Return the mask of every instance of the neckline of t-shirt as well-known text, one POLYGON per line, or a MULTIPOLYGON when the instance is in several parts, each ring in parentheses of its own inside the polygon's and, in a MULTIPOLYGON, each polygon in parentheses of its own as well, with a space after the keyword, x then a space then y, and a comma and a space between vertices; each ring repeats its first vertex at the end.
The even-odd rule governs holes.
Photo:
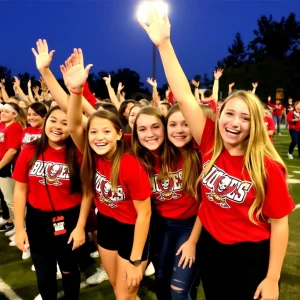
POLYGON ((244 155, 231 155, 229 151, 225 148, 224 149, 224 153, 232 159, 241 160, 243 161, 244 159, 244 155))

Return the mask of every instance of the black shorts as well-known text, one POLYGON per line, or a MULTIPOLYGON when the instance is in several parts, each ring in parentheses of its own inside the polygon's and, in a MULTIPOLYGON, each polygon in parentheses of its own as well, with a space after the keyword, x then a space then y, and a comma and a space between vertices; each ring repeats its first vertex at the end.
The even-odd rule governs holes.
MULTIPOLYGON (((99 246, 103 248, 108 250, 117 251, 119 256, 125 259, 125 260, 129 260, 131 255, 133 245, 135 225, 122 223, 115 219, 106 216, 97 212, 97 238, 99 246)), ((143 251, 141 260, 145 262, 148 258, 149 250, 149 237, 148 235, 143 251)))

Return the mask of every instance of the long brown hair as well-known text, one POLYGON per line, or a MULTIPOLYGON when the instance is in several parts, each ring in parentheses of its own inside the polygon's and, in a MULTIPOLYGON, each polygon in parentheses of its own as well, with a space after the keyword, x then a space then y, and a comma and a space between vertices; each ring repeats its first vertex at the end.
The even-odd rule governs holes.
MULTIPOLYGON (((178 163, 182 156, 183 161, 182 176, 182 187, 184 192, 192 198, 199 199, 199 185, 196 186, 195 183, 200 175, 202 167, 200 155, 199 151, 195 148, 193 142, 193 138, 189 143, 185 145, 182 151, 172 143, 166 137, 167 142, 167 146, 164 150, 163 160, 163 164, 166 165, 167 171, 169 173, 173 171, 178 169, 178 163)), ((166 124, 168 124, 168 121, 171 115, 179 111, 180 113, 180 109, 178 103, 169 110, 166 119, 166 124)))
MULTIPOLYGON (((80 167, 78 162, 77 149, 71 137, 69 135, 65 141, 65 149, 66 147, 65 156, 65 161, 67 162, 69 171, 70 181, 70 193, 72 194, 77 193, 81 193, 81 182, 79 174, 80 174, 80 167)), ((42 132, 40 138, 30 143, 32 145, 36 145, 36 150, 34 155, 32 159, 29 164, 30 167, 32 167, 40 155, 45 152, 48 145, 48 138, 45 132, 46 123, 52 112, 56 110, 61 110, 59 106, 55 106, 49 110, 46 116, 42 132)))
MULTIPOLYGON (((89 141, 89 131, 92 120, 99 118, 106 119, 110 121, 113 125, 115 129, 118 133, 122 131, 122 125, 117 115, 109 111, 105 110, 101 110, 95 112, 88 120, 85 138, 85 144, 84 148, 83 161, 81 171, 81 178, 83 185, 83 193, 89 197, 93 197, 95 193, 96 162, 95 161, 94 156, 97 155, 94 151, 90 146, 89 141)), ((109 180, 111 181, 112 191, 116 192, 118 188, 119 169, 122 156, 129 151, 125 144, 122 136, 121 140, 117 141, 117 147, 111 159, 112 163, 112 168, 109 180)))
MULTIPOLYGON (((155 164, 155 157, 152 152, 143 146, 141 144, 138 137, 137 128, 136 124, 138 119, 143 115, 153 116, 161 121, 164 128, 164 133, 165 137, 164 141, 158 150, 158 155, 161 161, 163 161, 163 155, 164 151, 163 150, 165 146, 166 142, 166 125, 165 118, 162 114, 157 108, 151 106, 147 106, 142 108, 140 112, 137 114, 136 119, 134 123, 132 137, 132 148, 134 153, 138 159, 142 164, 146 170, 149 176, 153 176, 155 172, 154 170, 155 164)), ((159 177, 164 177, 162 178, 168 177, 168 172, 163 164, 159 177)))
POLYGON ((23 110, 23 109, 20 108, 19 105, 13 102, 9 102, 6 104, 9 104, 12 108, 16 110, 18 114, 17 115, 15 119, 16 122, 20 124, 23 128, 26 128, 26 116, 23 110))

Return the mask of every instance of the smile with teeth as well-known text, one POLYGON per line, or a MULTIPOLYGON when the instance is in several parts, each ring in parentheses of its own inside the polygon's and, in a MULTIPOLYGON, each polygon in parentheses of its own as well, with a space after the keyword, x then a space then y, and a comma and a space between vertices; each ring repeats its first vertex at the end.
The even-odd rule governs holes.
POLYGON ((96 143, 95 145, 98 147, 102 147, 107 145, 107 143, 96 143))
POLYGON ((226 128, 225 127, 226 132, 233 134, 239 134, 240 132, 240 131, 232 129, 226 128))
POLYGON ((146 142, 150 143, 154 143, 158 140, 156 139, 154 139, 152 140, 147 140, 146 142))
POLYGON ((173 135, 174 139, 181 140, 186 138, 186 136, 174 136, 173 135))
POLYGON ((62 133, 57 131, 52 131, 51 133, 56 136, 58 136, 62 135, 62 133))

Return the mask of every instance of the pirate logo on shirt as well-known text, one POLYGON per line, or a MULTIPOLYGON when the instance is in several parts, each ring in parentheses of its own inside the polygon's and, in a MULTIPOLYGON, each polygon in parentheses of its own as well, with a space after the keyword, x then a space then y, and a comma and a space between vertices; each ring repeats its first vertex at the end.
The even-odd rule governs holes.
POLYGON ((41 134, 30 134, 26 133, 24 136, 23 140, 22 141, 23 144, 27 144, 41 137, 41 134))
POLYGON ((157 175, 151 178, 152 192, 159 195, 156 199, 162 201, 168 200, 177 199, 181 197, 181 195, 175 192, 177 191, 181 191, 182 189, 182 170, 178 170, 180 171, 170 173, 168 179, 163 179, 159 180, 157 175))
POLYGON ((125 200, 125 195, 121 186, 118 186, 118 191, 116 192, 112 191, 112 186, 110 182, 106 179, 106 177, 101 174, 97 172, 96 175, 96 193, 97 191, 99 201, 104 204, 112 208, 117 208, 117 207, 116 203, 125 200))
POLYGON ((229 175, 221 169, 214 165, 210 171, 205 175, 202 181, 203 185, 210 189, 210 192, 206 193, 208 199, 223 208, 231 208, 227 201, 232 201, 238 203, 243 203, 246 197, 248 192, 252 186, 252 183, 247 181, 243 181, 237 178, 233 177, 229 175))
POLYGON ((39 182, 44 185, 49 185, 58 186, 62 185, 61 181, 59 180, 69 180, 69 170, 68 165, 60 163, 50 162, 49 161, 45 162, 38 160, 37 160, 30 170, 29 174, 30 176, 34 176, 42 178, 39 182))
POLYGON ((4 134, 2 131, 0 134, 0 142, 4 142, 4 134))

